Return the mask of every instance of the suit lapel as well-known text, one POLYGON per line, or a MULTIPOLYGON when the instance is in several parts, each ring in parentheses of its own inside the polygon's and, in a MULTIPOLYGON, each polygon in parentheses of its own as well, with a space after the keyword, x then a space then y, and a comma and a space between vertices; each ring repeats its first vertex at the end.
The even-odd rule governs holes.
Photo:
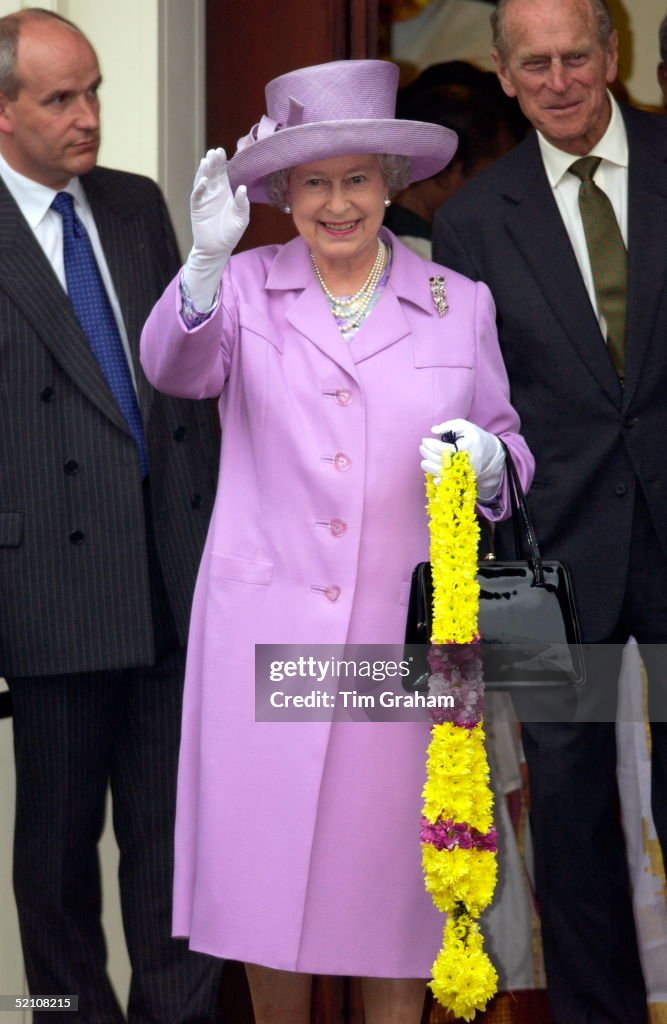
POLYGON ((384 229, 382 233, 384 240, 390 243, 392 251, 392 264, 389 280, 369 319, 363 324, 353 340, 351 348, 355 363, 359 363, 394 344, 411 333, 411 327, 402 303, 414 304, 432 314, 433 305, 428 278, 429 274, 425 262, 401 244, 392 233, 384 229))
POLYGON ((286 313, 287 320, 302 334, 353 377, 357 378, 356 365, 406 337, 412 331, 400 300, 405 300, 432 312, 433 303, 424 262, 400 244, 390 232, 383 230, 383 237, 392 247, 392 264, 390 278, 371 314, 363 323, 349 344, 343 342, 321 289, 312 271, 306 248, 301 239, 295 239, 280 250, 271 268, 267 282, 268 288, 298 287, 303 289, 286 313))
MULTIPOLYGON (((667 246, 665 242, 665 226, 667 222, 667 145, 664 140, 662 152, 657 153, 642 140, 634 119, 634 111, 624 111, 628 133, 630 160, 629 166, 628 245, 628 291, 626 345, 626 401, 630 400, 640 378, 643 364, 651 337, 658 337, 655 323, 660 302, 664 300, 667 287, 667 246)), ((664 335, 658 342, 664 344, 664 335)))
POLYGON ((120 306, 126 330, 137 388, 139 405, 146 423, 149 417, 153 391, 142 370, 139 353, 139 341, 145 318, 145 304, 142 299, 150 279, 151 268, 146 266, 148 240, 140 209, 136 208, 129 197, 115 189, 106 188, 94 170, 81 179, 94 217, 99 236, 120 306))
POLYGON ((285 314, 289 323, 325 355, 336 363, 346 372, 356 380, 357 376, 350 352, 350 346, 343 339, 331 313, 328 303, 315 276, 311 274, 312 279, 300 293, 285 314))
POLYGON ((74 314, 70 303, 33 233, 4 184, 0 180, 0 286, 17 306, 63 370, 100 410, 124 430, 128 429, 74 314))
POLYGON ((562 327, 566 337, 588 369, 617 405, 621 399, 621 391, 610 359, 571 244, 543 168, 536 137, 532 134, 519 148, 528 150, 529 158, 514 162, 515 174, 503 194, 506 228, 524 258, 527 270, 535 279, 539 288, 562 327))

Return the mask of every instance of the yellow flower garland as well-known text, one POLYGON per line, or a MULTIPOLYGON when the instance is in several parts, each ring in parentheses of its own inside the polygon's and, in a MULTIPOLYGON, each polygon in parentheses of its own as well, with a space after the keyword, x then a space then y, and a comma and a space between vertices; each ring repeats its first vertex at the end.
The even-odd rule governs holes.
POLYGON ((482 695, 481 661, 473 649, 449 645, 473 645, 478 639, 479 588, 476 579, 479 530, 475 513, 476 487, 470 458, 466 451, 443 455, 441 482, 436 486, 429 475, 426 479, 427 507, 429 514, 433 584, 432 671, 445 679, 454 696, 467 703, 457 720, 434 723, 427 758, 427 779, 423 790, 422 859, 426 887, 437 907, 448 915, 441 949, 433 965, 430 986, 440 1005, 469 1022, 497 991, 497 974, 483 948, 483 938, 476 920, 492 899, 497 877, 496 836, 492 823, 492 801, 481 711, 482 695))

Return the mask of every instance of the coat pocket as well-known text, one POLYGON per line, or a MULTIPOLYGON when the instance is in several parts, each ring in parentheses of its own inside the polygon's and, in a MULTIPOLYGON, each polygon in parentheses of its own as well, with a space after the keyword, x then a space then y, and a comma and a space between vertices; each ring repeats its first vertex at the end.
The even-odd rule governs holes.
POLYGON ((209 575, 214 578, 256 585, 267 585, 271 583, 273 571, 273 563, 264 561, 251 560, 212 553, 210 557, 209 575))
POLYGON ((21 511, 0 511, 0 547, 15 547, 21 545, 23 538, 24 513, 21 511))

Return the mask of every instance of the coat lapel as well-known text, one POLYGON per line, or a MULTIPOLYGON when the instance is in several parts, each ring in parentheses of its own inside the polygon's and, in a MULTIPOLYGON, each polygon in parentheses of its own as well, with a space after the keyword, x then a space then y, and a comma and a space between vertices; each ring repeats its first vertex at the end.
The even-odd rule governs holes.
POLYGON ((337 327, 326 299, 319 284, 313 275, 312 279, 300 293, 286 313, 286 319, 294 328, 325 355, 356 380, 357 376, 351 354, 351 346, 344 341, 337 327))
MULTIPOLYGON (((645 142, 634 119, 634 112, 624 110, 628 135, 630 156, 628 190, 628 299, 627 306, 625 399, 629 402, 640 379, 643 364, 651 338, 658 338, 656 327, 659 305, 667 292, 667 245, 665 241, 665 227, 667 220, 667 132, 662 135, 662 150, 657 151, 645 142)), ((663 345, 665 335, 658 340, 663 345)))
POLYGON ((128 429, 80 327, 65 293, 30 228, 4 184, 0 181, 0 286, 16 305, 63 370, 101 411, 123 430, 128 429))
POLYGON ((363 324, 351 344, 352 356, 356 364, 362 362, 399 341, 412 332, 403 304, 414 304, 432 313, 434 309, 429 284, 429 273, 424 261, 401 244, 391 232, 383 229, 382 236, 392 247, 392 262, 389 280, 369 319, 363 324))
POLYGON ((575 255, 543 168, 536 137, 532 134, 518 149, 528 149, 529 160, 517 160, 514 165, 516 174, 503 193, 506 228, 524 258, 527 270, 536 280, 539 288, 561 326, 568 343, 572 345, 588 369, 616 404, 620 403, 622 394, 595 313, 584 284, 575 255))
POLYGON ((99 236, 120 305, 130 349, 139 402, 145 423, 149 417, 153 391, 144 374, 140 363, 139 342, 145 319, 145 304, 142 299, 151 267, 146 265, 149 242, 141 209, 137 209, 130 196, 119 194, 117 189, 106 188, 94 171, 81 179, 94 217, 99 236))
POLYGON ((325 355, 357 381, 357 376, 350 352, 350 346, 343 340, 332 316, 326 299, 312 269, 307 245, 298 237, 279 248, 267 275, 266 287, 268 291, 281 292, 295 292, 294 297, 285 310, 285 319, 304 339, 313 344, 325 355))
POLYGON ((271 267, 267 280, 267 289, 295 289, 299 292, 285 315, 289 323, 327 356, 357 380, 356 365, 399 341, 411 333, 411 328, 403 307, 405 300, 432 312, 433 306, 428 279, 428 273, 422 260, 401 245, 391 233, 383 229, 383 236, 392 246, 392 265, 389 281, 372 312, 349 344, 342 340, 325 298, 312 270, 306 246, 300 238, 294 239, 280 249, 271 267))

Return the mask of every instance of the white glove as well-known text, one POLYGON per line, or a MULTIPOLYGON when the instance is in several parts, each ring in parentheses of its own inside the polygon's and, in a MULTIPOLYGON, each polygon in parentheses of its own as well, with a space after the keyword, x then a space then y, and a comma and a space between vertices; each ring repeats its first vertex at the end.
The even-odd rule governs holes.
POLYGON ((249 222, 250 209, 246 186, 239 186, 235 195, 232 194, 227 171, 227 160, 224 148, 209 150, 201 161, 195 177, 190 203, 193 238, 193 246, 188 256, 184 269, 184 280, 193 303, 197 310, 205 313, 212 305, 225 267, 229 257, 241 238, 249 222))
POLYGON ((453 419, 432 427, 431 431, 437 438, 423 438, 419 449, 422 457, 421 468, 427 473, 433 476, 436 484, 440 482, 442 451, 449 450, 452 454, 455 450, 468 451, 476 478, 478 501, 490 501, 495 496, 501 484, 505 463, 505 452, 497 437, 464 419, 453 419), (456 436, 456 445, 441 441, 440 435, 447 432, 453 432, 456 436))

